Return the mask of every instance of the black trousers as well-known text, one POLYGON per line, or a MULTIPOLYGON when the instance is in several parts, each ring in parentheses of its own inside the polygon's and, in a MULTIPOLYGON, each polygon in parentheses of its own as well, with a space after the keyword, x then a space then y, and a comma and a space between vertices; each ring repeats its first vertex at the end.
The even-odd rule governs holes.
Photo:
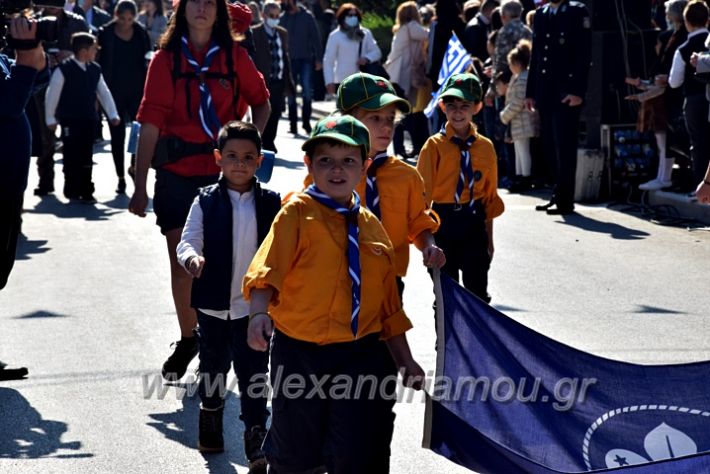
POLYGON ((490 267, 490 256, 488 252, 488 236, 485 226, 485 213, 482 206, 477 203, 474 205, 475 213, 471 212, 467 203, 459 207, 453 204, 442 204, 434 203, 432 207, 440 217, 441 221, 440 228, 434 235, 437 246, 441 248, 446 256, 446 263, 441 270, 457 282, 462 281, 464 287, 486 302, 491 301, 487 291, 488 279, 488 271, 490 267))
POLYGON ((45 96, 47 87, 43 87, 34 94, 33 98, 37 112, 38 120, 38 127, 41 139, 41 150, 37 156, 37 167, 39 178, 38 188, 49 191, 54 191, 54 156, 56 140, 55 133, 50 130, 46 125, 45 102, 45 96))
POLYGON ((412 155, 418 155, 429 136, 428 124, 427 119, 423 112, 417 112, 405 115, 404 117, 395 127, 393 138, 393 143, 395 154, 404 156, 406 152, 404 145, 404 131, 408 131, 412 139, 413 148, 412 155))
POLYGON ((684 104, 684 113, 687 131, 690 137, 693 179, 693 187, 703 180, 707 169, 710 158, 710 125, 708 122, 708 109, 709 105, 704 95, 686 97, 684 104))
POLYGON ((109 127, 111 138, 111 146, 113 159, 116 171, 117 177, 121 178, 125 177, 125 150, 126 122, 130 123, 135 120, 142 96, 138 96, 119 93, 112 91, 120 121, 118 125, 109 127))
POLYGON ((556 94, 554 98, 542 101, 536 105, 540 112, 541 122, 541 134, 544 148, 545 156, 555 184, 553 198, 559 209, 573 209, 574 203, 579 125, 581 106, 573 107, 561 103, 556 94))
POLYGON ((386 345, 379 340, 379 334, 372 334, 352 342, 322 345, 296 340, 276 331, 273 337, 270 375, 274 393, 272 404, 272 422, 264 446, 271 474, 320 473, 326 467, 328 474, 375 474, 388 473, 392 430, 395 415, 392 411, 396 389, 396 369, 386 345))
POLYGON ((0 196, 0 290, 5 287, 15 262, 17 242, 21 229, 21 215, 23 203, 23 193, 14 193, 0 196))
POLYGON ((63 146, 63 171, 65 176, 64 195, 68 198, 88 197, 94 193, 94 185, 92 181, 93 153, 94 132, 96 124, 96 120, 71 120, 67 119, 61 121, 63 146))
POLYGON ((221 407, 225 396, 227 375, 232 364, 236 375, 240 394, 241 413, 240 418, 244 423, 247 431, 256 426, 265 427, 269 412, 266 410, 267 396, 266 375, 268 371, 268 352, 255 351, 248 346, 247 339, 248 318, 224 320, 205 314, 197 310, 198 326, 196 334, 199 343, 200 357, 200 372, 199 393, 203 408, 214 409, 221 407))
POLYGON ((276 152, 275 139, 277 132, 279 122, 284 109, 284 92, 285 84, 283 80, 272 81, 269 85, 271 112, 262 135, 262 140, 263 148, 269 150, 276 152))

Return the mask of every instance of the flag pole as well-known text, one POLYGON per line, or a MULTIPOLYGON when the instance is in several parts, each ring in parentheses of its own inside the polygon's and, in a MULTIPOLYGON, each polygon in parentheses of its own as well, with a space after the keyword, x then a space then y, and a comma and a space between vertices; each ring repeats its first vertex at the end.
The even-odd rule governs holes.
MULTIPOLYGON (((436 315, 435 319, 437 339, 437 349, 435 377, 434 382, 444 374, 444 344, 445 338, 444 303, 441 282, 441 270, 435 267, 432 273, 434 285, 436 315)), ((431 449, 432 406, 432 399, 430 394, 425 392, 426 400, 425 407, 424 430, 422 443, 422 447, 426 449, 431 449)))

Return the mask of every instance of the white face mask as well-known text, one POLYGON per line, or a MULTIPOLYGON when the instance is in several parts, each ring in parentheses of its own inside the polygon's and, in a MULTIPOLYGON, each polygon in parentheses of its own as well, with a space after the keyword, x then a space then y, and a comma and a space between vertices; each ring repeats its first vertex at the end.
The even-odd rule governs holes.
POLYGON ((354 28, 358 26, 359 22, 359 20, 357 16, 349 16, 345 18, 345 24, 349 27, 354 28))
POLYGON ((279 24, 279 19, 267 18, 266 21, 266 25, 271 28, 273 29, 277 27, 279 24))

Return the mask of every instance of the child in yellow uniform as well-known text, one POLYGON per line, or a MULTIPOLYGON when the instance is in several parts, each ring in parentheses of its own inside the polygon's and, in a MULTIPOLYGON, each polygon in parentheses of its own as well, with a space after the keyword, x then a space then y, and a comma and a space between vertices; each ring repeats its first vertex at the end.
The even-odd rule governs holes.
POLYGON ((441 270, 459 282, 460 271, 464 287, 485 301, 491 302, 487 289, 489 269, 494 250, 493 239, 493 219, 504 213, 504 205, 497 192, 497 158, 491 141, 478 133, 471 118, 481 110, 481 86, 477 77, 469 73, 451 75, 439 97, 439 104, 446 116, 447 122, 441 131, 428 139, 419 156, 417 168, 424 180, 426 200, 440 216, 441 225, 436 235, 436 244, 444 250, 448 260, 441 270))
MULTIPOLYGON (((409 113, 411 104, 398 96, 390 82, 381 77, 359 72, 348 77, 340 84, 337 94, 337 107, 342 114, 351 115, 361 121, 369 130, 371 142, 367 171, 355 189, 363 204, 380 219, 394 247, 398 286, 401 296, 404 286, 401 278, 406 274, 409 261, 409 246, 411 242, 422 251, 424 266, 440 268, 445 262, 444 253, 436 245, 433 234, 438 228, 438 223, 431 215, 424 198, 424 185, 421 177, 414 167, 386 152, 393 138, 397 112, 409 113)), ((306 180, 306 185, 312 182, 310 175, 306 180)))
POLYGON ((266 350, 268 337, 273 334, 271 352, 271 381, 273 388, 272 424, 263 447, 272 472, 317 472, 324 467, 331 474, 358 472, 389 472, 389 438, 381 433, 380 425, 392 422, 383 416, 382 384, 393 359, 403 373, 405 384, 418 388, 424 373, 412 357, 405 335, 411 324, 402 309, 397 289, 394 251, 385 231, 377 218, 361 205, 353 190, 364 174, 370 139, 367 128, 351 116, 326 118, 317 124, 310 139, 304 143, 305 161, 315 183, 288 201, 277 216, 268 235, 257 252, 244 279, 243 294, 251 302, 248 341, 253 349, 266 350))

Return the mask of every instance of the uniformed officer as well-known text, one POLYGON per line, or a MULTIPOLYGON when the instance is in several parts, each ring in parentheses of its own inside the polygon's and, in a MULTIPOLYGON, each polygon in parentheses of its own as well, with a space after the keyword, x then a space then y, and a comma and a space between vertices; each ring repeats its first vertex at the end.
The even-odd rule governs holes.
POLYGON ((551 202, 535 207, 550 214, 568 214, 574 211, 574 193, 580 111, 586 91, 591 51, 591 20, 587 9, 581 2, 566 0, 554 0, 537 10, 533 26, 533 47, 526 94, 526 106, 531 110, 538 109, 541 117, 542 133, 546 159, 555 173, 555 188, 551 202))

